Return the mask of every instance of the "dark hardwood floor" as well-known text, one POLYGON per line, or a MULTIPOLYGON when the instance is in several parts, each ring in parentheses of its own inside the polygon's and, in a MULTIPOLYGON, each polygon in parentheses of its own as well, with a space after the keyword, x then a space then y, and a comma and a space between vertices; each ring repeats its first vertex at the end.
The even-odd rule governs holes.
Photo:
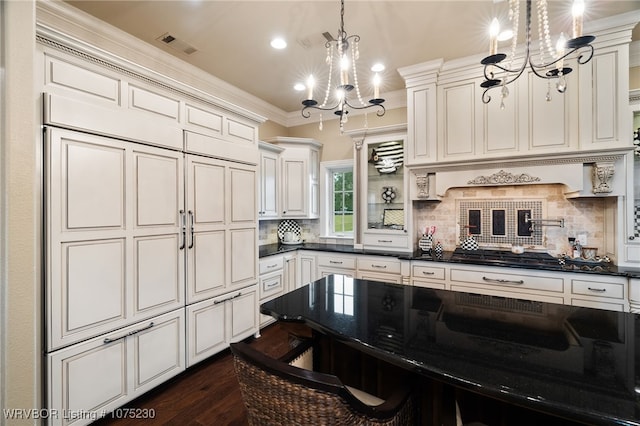
MULTIPOLYGON (((239 386, 234 371, 232 357, 228 349, 186 370, 174 378, 126 405, 122 408, 132 408, 131 413, 144 414, 146 410, 153 410, 155 417, 147 419, 134 419, 130 418, 118 419, 107 417, 92 424, 96 426, 167 425, 193 426, 203 425, 234 425, 241 426, 248 425, 244 406, 241 397, 239 386)), ((257 339, 249 339, 250 343, 260 350, 274 357, 282 356, 290 349, 289 342, 290 333, 300 336, 310 336, 310 330, 303 325, 275 323, 261 330, 261 337, 257 339)), ((119 413, 128 413, 127 409, 119 413)))

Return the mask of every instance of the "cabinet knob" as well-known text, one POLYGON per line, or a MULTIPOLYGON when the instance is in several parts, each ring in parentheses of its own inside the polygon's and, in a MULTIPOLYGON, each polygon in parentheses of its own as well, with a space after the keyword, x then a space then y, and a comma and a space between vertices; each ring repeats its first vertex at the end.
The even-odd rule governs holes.
POLYGON ((629 240, 634 240, 635 238, 635 236, 631 235, 633 236, 629 236, 629 240))

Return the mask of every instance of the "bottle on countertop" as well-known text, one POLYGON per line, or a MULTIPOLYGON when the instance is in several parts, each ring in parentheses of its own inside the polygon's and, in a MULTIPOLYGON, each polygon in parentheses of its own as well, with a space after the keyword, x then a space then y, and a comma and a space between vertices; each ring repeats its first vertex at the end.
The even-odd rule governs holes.
POLYGON ((580 258, 582 254, 582 248, 579 242, 573 237, 569 237, 568 239, 571 246, 570 253, 570 257, 575 258, 573 259, 580 258))

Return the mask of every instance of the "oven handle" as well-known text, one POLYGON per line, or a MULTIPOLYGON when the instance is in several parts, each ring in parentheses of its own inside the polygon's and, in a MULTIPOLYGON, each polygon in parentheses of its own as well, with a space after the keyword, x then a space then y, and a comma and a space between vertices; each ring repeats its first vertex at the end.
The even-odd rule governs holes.
POLYGON ((485 281, 490 282, 494 282, 502 284, 511 284, 520 285, 524 284, 524 280, 508 280, 502 279, 488 278, 484 276, 481 278, 485 281))

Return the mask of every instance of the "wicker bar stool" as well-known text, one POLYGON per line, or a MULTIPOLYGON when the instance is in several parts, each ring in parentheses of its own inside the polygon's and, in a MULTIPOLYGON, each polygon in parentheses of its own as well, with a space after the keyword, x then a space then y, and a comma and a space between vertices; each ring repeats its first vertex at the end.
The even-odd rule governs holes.
POLYGON ((345 386, 336 376, 312 371, 294 365, 310 366, 309 346, 305 343, 294 349, 299 354, 288 353, 290 359, 274 359, 256 350, 245 343, 230 344, 234 360, 234 365, 245 405, 248 413, 249 424, 257 426, 311 425, 412 425, 416 423, 415 405, 410 388, 404 388, 397 391, 386 401, 353 388, 345 386))

